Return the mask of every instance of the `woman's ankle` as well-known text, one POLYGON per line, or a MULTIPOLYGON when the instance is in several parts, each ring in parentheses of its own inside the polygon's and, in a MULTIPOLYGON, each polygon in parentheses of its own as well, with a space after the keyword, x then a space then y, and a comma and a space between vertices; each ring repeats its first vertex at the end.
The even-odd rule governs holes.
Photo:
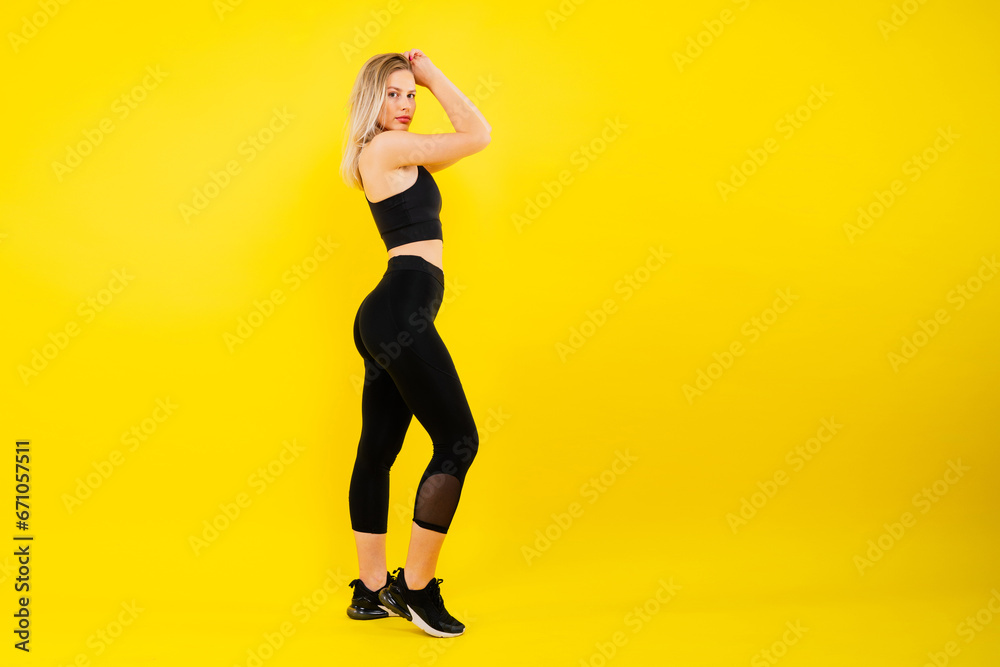
POLYGON ((363 584, 370 590, 377 591, 384 587, 388 580, 387 575, 383 574, 381 577, 366 575, 359 576, 363 584), (373 587, 372 583, 376 583, 373 587))
POLYGON ((419 573, 411 574, 409 570, 404 569, 404 578, 407 588, 407 589, 416 591, 424 589, 433 577, 433 573, 423 576, 419 573))

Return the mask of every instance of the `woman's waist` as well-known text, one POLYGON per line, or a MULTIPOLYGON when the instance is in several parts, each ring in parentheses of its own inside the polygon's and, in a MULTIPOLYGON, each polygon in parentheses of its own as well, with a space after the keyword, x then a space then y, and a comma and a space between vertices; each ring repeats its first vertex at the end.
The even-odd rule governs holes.
POLYGON ((439 239, 431 239, 412 242, 393 247, 387 251, 388 258, 407 255, 420 257, 436 267, 443 272, 443 241, 439 239))

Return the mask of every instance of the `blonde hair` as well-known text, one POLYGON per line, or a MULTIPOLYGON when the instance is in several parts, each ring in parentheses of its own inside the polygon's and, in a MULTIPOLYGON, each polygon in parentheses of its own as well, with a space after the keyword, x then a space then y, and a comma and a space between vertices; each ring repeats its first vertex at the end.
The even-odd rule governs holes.
POLYGON ((413 72, 410 63, 402 53, 381 53, 371 57, 364 63, 355 80, 348 102, 350 108, 345 126, 344 149, 340 170, 341 178, 349 187, 363 189, 359 165, 361 150, 378 134, 385 130, 378 125, 378 119, 381 111, 388 79, 393 72, 401 69, 413 72))

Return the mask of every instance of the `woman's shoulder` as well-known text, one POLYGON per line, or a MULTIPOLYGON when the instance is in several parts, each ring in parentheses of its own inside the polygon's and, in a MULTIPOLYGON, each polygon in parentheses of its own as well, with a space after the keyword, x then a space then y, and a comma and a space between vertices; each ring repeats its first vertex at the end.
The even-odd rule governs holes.
POLYGON ((376 135, 359 151, 358 164, 359 171, 373 176, 406 167, 406 165, 399 165, 395 158, 395 152, 393 148, 395 139, 389 135, 400 133, 405 134, 405 131, 386 130, 376 135))
POLYGON ((393 147, 399 148, 401 140, 405 141, 410 134, 404 130, 383 130, 367 142, 366 146, 361 149, 362 153, 368 152, 371 155, 382 153, 393 149, 393 147))

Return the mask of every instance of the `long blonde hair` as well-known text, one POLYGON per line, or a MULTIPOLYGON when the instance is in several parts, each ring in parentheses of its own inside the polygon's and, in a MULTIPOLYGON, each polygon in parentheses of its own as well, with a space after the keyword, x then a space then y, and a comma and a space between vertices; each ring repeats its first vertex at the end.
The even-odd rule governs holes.
POLYGON ((389 76, 396 70, 404 69, 412 72, 411 65, 402 53, 381 53, 370 57, 363 65, 355 80, 349 99, 349 112, 344 135, 344 151, 340 171, 342 179, 349 187, 363 189, 359 165, 361 150, 378 134, 385 130, 378 125, 378 121, 389 76))

